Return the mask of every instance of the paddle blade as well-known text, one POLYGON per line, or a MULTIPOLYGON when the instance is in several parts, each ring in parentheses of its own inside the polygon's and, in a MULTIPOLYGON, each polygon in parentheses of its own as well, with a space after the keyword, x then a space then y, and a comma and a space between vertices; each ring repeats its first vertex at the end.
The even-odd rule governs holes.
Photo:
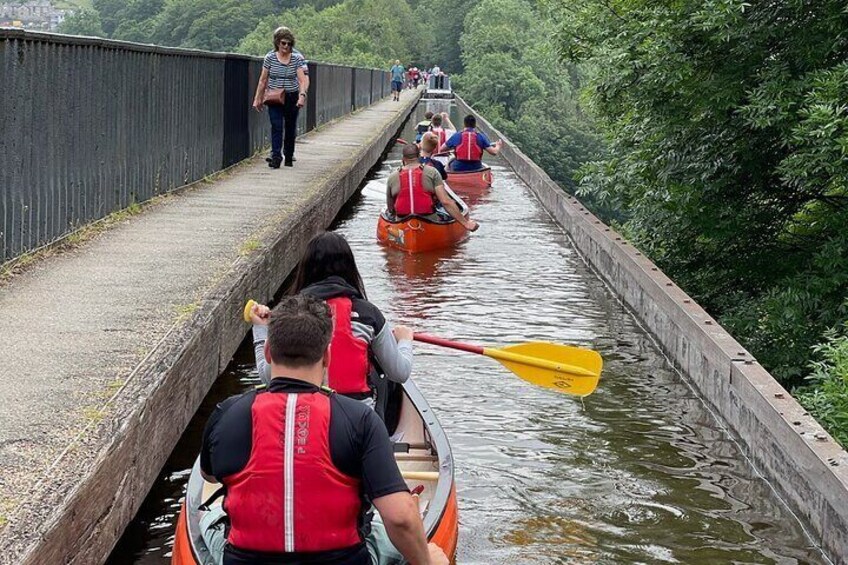
POLYGON ((253 306, 257 304, 253 299, 249 299, 245 305, 243 312, 243 321, 250 323, 251 321, 251 313, 253 306))
POLYGON ((485 354, 495 358, 522 379, 536 385, 569 395, 584 396, 591 394, 597 388, 603 364, 600 354, 592 350, 558 344, 541 342, 531 342, 501 348, 497 350, 486 350, 485 354))

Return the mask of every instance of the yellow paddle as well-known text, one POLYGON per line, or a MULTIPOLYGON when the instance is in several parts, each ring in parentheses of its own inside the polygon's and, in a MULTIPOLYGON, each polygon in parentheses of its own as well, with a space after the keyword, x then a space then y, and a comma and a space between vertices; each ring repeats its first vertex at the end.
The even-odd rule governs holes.
MULTIPOLYGON (((535 385, 562 393, 582 397, 590 394, 597 388, 603 364, 600 354, 592 350, 572 346, 543 342, 531 342, 503 347, 498 349, 457 342, 422 333, 414 333, 414 340, 422 342, 487 356, 497 360, 520 378, 535 385)), ((251 311, 256 302, 252 299, 247 301, 243 311, 243 317, 246 322, 251 322, 251 311)))
POLYGON ((243 318, 245 322, 251 322, 251 314, 252 308, 257 304, 254 299, 249 299, 245 305, 243 312, 243 318))
POLYGON ((545 342, 532 342, 509 346, 498 349, 456 342, 426 334, 414 333, 414 340, 422 342, 483 355, 496 359, 520 378, 535 385, 554 390, 561 393, 583 397, 592 393, 598 385, 603 363, 601 356, 593 350, 545 342))

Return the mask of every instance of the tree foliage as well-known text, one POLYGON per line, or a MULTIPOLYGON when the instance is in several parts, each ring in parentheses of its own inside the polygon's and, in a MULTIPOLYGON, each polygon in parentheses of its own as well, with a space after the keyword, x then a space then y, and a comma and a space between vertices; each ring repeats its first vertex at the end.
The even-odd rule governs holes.
POLYGON ((593 70, 588 90, 593 111, 610 140, 610 154, 582 171, 582 193, 617 203, 631 215, 625 229, 639 245, 729 328, 787 386, 800 385, 811 361, 825 350, 811 348, 848 318, 848 65, 848 14, 841 0, 776 0, 749 2, 742 0, 574 0, 567 3, 552 0, 547 3, 557 22, 557 41, 563 57, 593 70))
POLYGON ((830 430, 834 437, 843 447, 848 448, 848 327, 843 327, 842 331, 832 330, 825 335, 825 341, 813 349, 819 359, 811 364, 812 374, 807 378, 811 384, 799 390, 796 395, 799 402, 830 430))
POLYGON ((422 27, 424 39, 420 45, 420 57, 427 66, 438 64, 443 71, 452 74, 458 74, 464 70, 459 39, 463 32, 465 17, 479 2, 479 0, 422 0, 415 6, 414 23, 422 27))
POLYGON ((58 26, 57 31, 61 33, 76 35, 98 37, 106 37, 99 14, 96 10, 90 9, 82 9, 69 16, 58 26))
POLYGON ((416 26, 413 11, 407 2, 392 0, 348 0, 321 11, 309 6, 288 10, 263 19, 240 43, 239 51, 262 56, 270 49, 273 30, 283 22, 296 31, 297 47, 311 60, 372 67, 385 67, 389 61, 396 58, 408 62, 417 55, 417 48, 424 40, 421 26, 416 26))
POLYGON ((578 101, 581 73, 575 65, 564 64, 559 61, 550 38, 554 35, 554 28, 527 0, 482 0, 467 14, 460 42, 464 71, 455 81, 457 87, 468 101, 514 141, 556 180, 568 187, 573 187, 575 175, 582 164, 599 156, 602 146, 589 121, 583 114, 578 101))

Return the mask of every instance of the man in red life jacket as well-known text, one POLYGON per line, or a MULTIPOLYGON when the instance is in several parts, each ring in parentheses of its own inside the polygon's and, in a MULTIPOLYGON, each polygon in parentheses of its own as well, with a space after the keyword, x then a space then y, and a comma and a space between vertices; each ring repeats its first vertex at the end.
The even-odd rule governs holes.
POLYGON ((473 171, 483 168, 482 158, 484 152, 494 155, 498 154, 503 143, 499 140, 493 145, 485 134, 476 130, 476 119, 473 115, 469 115, 464 118, 465 129, 452 135, 440 148, 440 152, 454 150, 455 158, 451 163, 449 171, 473 171))
POLYGON ((413 144, 405 145, 402 153, 403 165, 401 169, 392 173, 387 180, 387 207, 390 214, 401 217, 411 215, 428 215, 436 213, 436 202, 439 202, 453 219, 470 231, 476 231, 479 226, 475 221, 465 217, 457 204, 446 191, 441 176, 433 167, 422 165, 419 161, 419 147, 413 144))
POLYGON ((364 541, 368 526, 364 518, 371 501, 379 512, 391 542, 411 564, 448 564, 447 559, 438 547, 427 543, 416 500, 409 492, 397 466, 386 429, 375 413, 361 402, 340 396, 321 386, 330 357, 329 345, 333 327, 330 310, 324 301, 304 294, 284 298, 271 314, 265 355, 272 367, 272 380, 266 390, 256 390, 231 398, 218 405, 204 429, 200 465, 204 478, 221 482, 227 490, 224 506, 231 522, 223 559, 224 565, 303 564, 371 565, 372 561, 364 541))

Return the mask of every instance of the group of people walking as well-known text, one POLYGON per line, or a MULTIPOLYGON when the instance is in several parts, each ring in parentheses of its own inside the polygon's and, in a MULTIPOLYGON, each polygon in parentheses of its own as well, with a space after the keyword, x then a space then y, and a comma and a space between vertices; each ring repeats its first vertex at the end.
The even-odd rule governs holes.
POLYGON ((391 76, 391 88, 394 100, 398 102, 400 93, 403 89, 405 84, 409 88, 417 88, 421 82, 427 84, 432 82, 434 88, 443 88, 446 75, 437 64, 429 70, 421 70, 414 66, 406 68, 401 64, 400 60, 396 60, 390 70, 391 76))
MULTIPOLYGON (((304 56, 295 47, 295 38, 293 33, 288 27, 278 27, 273 34, 273 49, 264 56, 263 65, 254 96, 253 107, 261 113, 267 105, 271 128, 271 154, 266 160, 270 168, 279 169, 281 165, 288 167, 293 167, 299 110, 306 104, 310 85, 308 64, 304 56)), ((398 102, 405 80, 417 87, 419 79, 427 80, 431 76, 442 77, 443 73, 437 65, 429 71, 421 71, 414 67, 407 71, 397 59, 391 69, 391 88, 394 100, 398 102)))

